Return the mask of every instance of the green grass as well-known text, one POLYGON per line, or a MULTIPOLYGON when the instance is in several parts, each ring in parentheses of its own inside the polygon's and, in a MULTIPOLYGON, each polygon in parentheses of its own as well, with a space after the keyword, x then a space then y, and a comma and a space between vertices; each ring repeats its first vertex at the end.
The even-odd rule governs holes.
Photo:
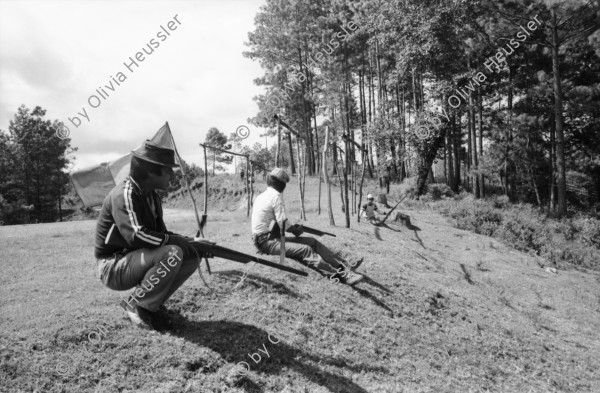
MULTIPOLYGON (((353 215, 351 228, 344 228, 338 188, 332 191, 336 227, 329 227, 324 199, 322 214, 317 216, 317 181, 307 180, 307 212, 310 225, 335 233, 337 238, 320 238, 334 248, 366 259, 359 270, 371 279, 354 288, 332 284, 310 270, 308 279, 261 266, 253 266, 244 282, 235 289, 249 265, 212 259, 213 276, 203 275, 216 293, 207 288, 196 273, 166 304, 174 315, 176 328, 168 333, 141 331, 131 325, 117 304, 127 294, 106 289, 95 274, 93 257, 94 221, 1 227, 2 253, 0 260, 0 392, 390 392, 594 392, 600 390, 598 370, 600 363, 600 278, 596 272, 561 271, 556 276, 538 268, 535 259, 496 240, 454 228, 438 214, 425 207, 400 208, 418 229, 409 230, 389 222, 389 228, 376 228, 367 223, 357 224, 353 215), (246 361, 252 369, 245 375, 236 375, 236 364, 246 361), (268 333, 281 334, 281 343, 271 344, 268 333), (255 364, 247 354, 259 352, 261 360, 255 364), (268 350, 269 357, 256 349, 268 350), (465 280, 466 270, 472 283, 465 280)), ((243 209, 227 209, 229 202, 215 209, 210 205, 206 236, 228 247, 254 255, 250 239, 250 224, 243 209)), ((180 210, 170 211, 165 219, 170 230, 192 234, 195 230, 194 214, 180 210)), ((292 219, 299 218, 298 187, 295 177, 286 191, 286 203, 292 219)), ((260 180, 256 185, 258 193, 265 187, 260 180)))

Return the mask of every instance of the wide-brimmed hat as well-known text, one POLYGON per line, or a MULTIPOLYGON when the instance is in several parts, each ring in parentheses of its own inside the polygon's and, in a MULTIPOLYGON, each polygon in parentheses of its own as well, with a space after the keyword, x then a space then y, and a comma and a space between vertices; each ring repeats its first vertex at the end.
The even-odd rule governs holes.
POLYGON ((270 173, 270 175, 287 184, 290 180, 289 176, 284 169, 276 167, 270 173))
POLYGON ((142 146, 132 152, 133 156, 142 160, 163 166, 168 167, 175 168, 180 166, 175 161, 175 155, 174 150, 160 146, 154 143, 147 139, 142 146))

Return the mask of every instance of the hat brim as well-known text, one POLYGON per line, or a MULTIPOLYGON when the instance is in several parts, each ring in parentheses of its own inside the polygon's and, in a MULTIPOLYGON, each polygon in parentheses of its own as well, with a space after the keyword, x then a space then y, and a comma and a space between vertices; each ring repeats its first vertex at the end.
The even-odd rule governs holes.
POLYGON ((155 161, 139 155, 134 151, 132 151, 132 155, 139 159, 144 160, 144 161, 159 165, 166 167, 174 168, 178 168, 181 166, 180 165, 175 163, 171 164, 155 161))

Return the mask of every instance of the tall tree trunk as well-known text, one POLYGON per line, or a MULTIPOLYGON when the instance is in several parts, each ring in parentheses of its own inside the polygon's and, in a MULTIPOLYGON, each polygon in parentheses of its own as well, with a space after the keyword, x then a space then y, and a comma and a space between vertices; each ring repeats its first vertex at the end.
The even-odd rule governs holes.
POLYGON ((294 159, 293 150, 293 146, 292 142, 291 133, 287 132, 289 151, 290 159, 291 171, 292 175, 296 173, 294 159))
POLYGON ((58 194, 58 207, 59 217, 59 221, 62 222, 62 213, 61 198, 62 200, 60 181, 60 177, 57 173, 57 178, 59 179, 58 194))
MULTIPOLYGON (((307 102, 305 98, 306 96, 306 89, 304 83, 301 84, 302 100, 302 123, 304 127, 306 140, 305 155, 308 155, 309 174, 312 174, 312 158, 311 153, 312 143, 312 139, 310 131, 310 119, 308 111, 306 106, 307 102)), ((302 57, 302 50, 298 47, 298 55, 300 66, 301 72, 303 72, 302 57)), ((300 165, 298 169, 300 172, 300 165)))
POLYGON ((456 186, 455 192, 458 192, 458 189, 461 183, 461 173, 460 169, 461 163, 460 157, 461 149, 461 141, 462 139, 460 127, 460 113, 453 113, 451 120, 451 127, 453 135, 452 139, 454 152, 454 166, 455 172, 454 179, 456 186), (459 123, 457 126, 456 122, 458 118, 459 123))
POLYGON ((401 124, 402 130, 401 135, 402 135, 400 143, 401 143, 402 153, 400 180, 401 182, 407 177, 406 164, 406 105, 406 101, 405 88, 403 84, 402 89, 402 97, 401 101, 402 105, 401 120, 401 124))
POLYGON ((444 178, 447 186, 448 185, 449 186, 447 162, 447 137, 444 141, 444 168, 444 178))
MULTIPOLYGON (((509 79, 508 88, 508 111, 509 109, 508 138, 507 147, 512 150, 514 140, 512 123, 513 113, 514 91, 514 72, 513 68, 509 66, 508 68, 509 72, 508 75, 509 79)), ((517 190, 516 189, 516 165, 510 154, 507 156, 509 172, 510 175, 507 179, 507 186, 509 189, 509 199, 514 202, 516 199, 517 190)))
MULTIPOLYGON (((336 164, 338 160, 336 144, 336 134, 335 127, 332 127, 333 134, 332 143, 334 146, 332 150, 332 155, 334 164, 333 167, 333 174, 336 175, 338 174, 337 164, 336 164)), ((331 109, 331 113, 332 123, 335 123, 335 105, 333 105, 331 109)))
POLYGON ((329 179, 327 168, 327 153, 329 142, 329 128, 327 125, 325 128, 325 138, 323 150, 322 163, 322 172, 324 177, 327 190, 327 204, 328 208, 329 224, 333 226, 335 225, 335 223, 332 209, 331 190, 331 185, 329 179))
POLYGON ((390 139, 390 149, 392 157, 393 176, 391 176, 391 179, 396 180, 398 176, 397 156, 396 151, 396 147, 393 136, 390 139))
POLYGON ((536 200, 539 208, 543 210, 543 207, 538 187, 535 181, 531 163, 527 167, 527 169, 531 184, 534 190, 536 196, 536 200))
MULTIPOLYGON (((365 75, 363 71, 364 69, 364 56, 363 59, 363 67, 359 74, 359 99, 361 107, 361 140, 363 148, 368 150, 368 146, 370 145, 367 141, 368 137, 366 129, 367 119, 365 92, 365 75)), ((367 165, 370 178, 373 178, 373 171, 368 157, 364 157, 367 159, 367 165)))
POLYGON ((280 125, 278 121, 277 130, 277 143, 275 159, 275 166, 278 167, 280 166, 281 138, 281 123, 280 125))
POLYGON ((453 137, 451 128, 446 128, 446 140, 448 163, 448 178, 447 183, 454 192, 458 192, 458 187, 454 177, 455 173, 454 174, 453 151, 453 137))
POLYGON ((562 94, 561 79, 559 65, 559 45, 556 9, 557 4, 550 9, 552 22, 551 24, 552 38, 552 61, 553 77, 554 97, 556 132, 556 154, 558 201, 558 215, 563 216, 567 214, 567 204, 566 193, 567 189, 566 180, 566 169, 564 149, 565 140, 564 135, 564 129, 562 107, 562 94))
POLYGON ((557 206, 556 170, 556 128, 555 115, 553 112, 550 116, 551 123, 550 132, 550 158, 551 162, 550 171, 550 202, 549 211, 556 212, 557 206))
POLYGON ((303 161, 303 155, 301 152, 301 139, 297 138, 297 148, 298 170, 298 178, 300 198, 301 205, 300 218, 306 221, 306 217, 304 205, 304 197, 303 182, 302 180, 304 171, 304 167, 306 164, 306 160, 305 155, 303 161))
MULTIPOLYGON (((478 159, 478 168, 480 162, 483 167, 483 161, 482 163, 483 155, 483 98, 481 94, 481 90, 478 86, 478 105, 479 119, 478 117, 479 123, 479 152, 480 156, 478 159)), ((485 198, 485 189, 484 176, 482 171, 479 176, 480 182, 480 194, 481 198, 485 198)))
POLYGON ((415 112, 415 118, 417 117, 418 111, 418 104, 416 82, 415 77, 416 79, 415 72, 416 68, 414 66, 412 69, 412 84, 413 104, 413 108, 415 112))
POLYGON ((428 175, 431 170, 431 167, 439 149, 443 144, 444 138, 444 134, 438 134, 432 142, 432 145, 425 151, 420 153, 419 156, 417 172, 418 173, 417 184, 417 200, 424 192, 426 187, 427 179, 428 175))
POLYGON ((474 174, 473 175, 473 181, 474 195, 476 199, 481 198, 480 191, 479 178, 477 173, 478 169, 477 144, 476 122, 475 109, 473 100, 472 96, 472 92, 469 92, 469 116, 471 117, 472 141, 472 161, 474 174))
POLYGON ((315 147, 313 152, 312 153, 315 157, 316 167, 316 171, 313 172, 319 172, 319 182, 320 180, 320 158, 318 153, 319 151, 319 145, 318 130, 316 114, 317 114, 317 108, 315 104, 314 106, 313 118, 314 126, 314 132, 316 147, 315 147))
POLYGON ((349 228, 350 226, 350 209, 349 205, 348 184, 348 166, 349 164, 348 143, 346 140, 345 145, 345 160, 346 168, 343 172, 344 186, 344 203, 345 209, 346 227, 349 228))
POLYGON ((360 222, 360 207, 362 202, 363 190, 364 181, 365 175, 365 167, 366 169, 365 163, 365 159, 366 159, 364 150, 361 154, 362 156, 362 170, 361 181, 359 191, 359 196, 357 208, 358 208, 357 221, 360 222))
MULTIPOLYGON (((472 142, 473 144, 472 137, 472 130, 473 126, 471 117, 470 112, 471 108, 469 107, 465 112, 467 119, 467 160, 466 158, 467 176, 464 177, 467 179, 467 189, 470 191, 474 191, 472 185, 472 178, 473 176, 471 172, 472 156, 472 142)), ((469 95, 469 97, 469 103, 471 100, 469 95)))

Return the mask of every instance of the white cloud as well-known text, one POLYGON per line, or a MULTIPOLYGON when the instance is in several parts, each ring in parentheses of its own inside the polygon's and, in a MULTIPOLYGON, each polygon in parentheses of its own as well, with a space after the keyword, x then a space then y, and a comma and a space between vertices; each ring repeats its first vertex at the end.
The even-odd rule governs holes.
MULTIPOLYGON (((62 120, 71 130, 72 144, 78 147, 76 168, 91 165, 117 157, 136 147, 168 120, 183 158, 200 163, 201 154, 197 143, 203 141, 209 128, 215 126, 227 135, 256 114, 257 106, 251 98, 262 91, 251 81, 263 74, 258 64, 242 56, 255 16, 264 0, 179 1, 0 1, 0 128, 5 130, 21 103, 32 109, 36 104, 46 109, 48 118, 62 120), (159 46, 130 72, 124 64, 151 41, 176 14, 181 24, 163 41, 157 39, 159 46), (109 84, 119 71, 128 78, 118 86, 113 83, 114 92, 104 88, 109 95, 97 108, 91 108, 87 99, 99 88, 109 84), (67 120, 76 115, 82 120, 81 126, 75 127, 67 120), (76 113, 86 110, 90 122, 76 113)), ((257 134, 264 132, 249 126, 253 132, 246 142, 251 145, 260 139, 257 134)))

